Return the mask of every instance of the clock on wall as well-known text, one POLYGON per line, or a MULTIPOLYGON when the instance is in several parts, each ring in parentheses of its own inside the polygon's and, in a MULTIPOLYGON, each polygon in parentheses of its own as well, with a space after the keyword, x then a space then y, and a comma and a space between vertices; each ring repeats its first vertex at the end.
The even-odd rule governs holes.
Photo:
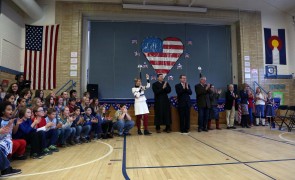
POLYGON ((266 77, 275 77, 276 79, 277 75, 277 66, 273 65, 268 65, 264 67, 266 68, 265 69, 266 77))

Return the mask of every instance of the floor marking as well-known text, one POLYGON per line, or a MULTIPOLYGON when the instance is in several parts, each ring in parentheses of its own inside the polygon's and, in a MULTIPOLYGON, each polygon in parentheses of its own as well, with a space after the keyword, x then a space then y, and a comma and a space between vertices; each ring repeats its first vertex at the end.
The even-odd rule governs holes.
MULTIPOLYGON (((291 140, 288 139, 283 137, 283 135, 288 133, 289 135, 289 132, 283 132, 285 133, 281 133, 279 136, 279 138, 285 141, 291 142, 295 143, 295 141, 291 140)), ((293 134, 293 133, 292 132, 292 134, 293 134)))
POLYGON ((37 173, 33 173, 29 174, 19 175, 8 177, 9 178, 13 178, 24 177, 38 175, 51 173, 56 172, 72 169, 83 166, 99 161, 105 158, 110 155, 113 151, 113 147, 111 145, 104 142, 98 141, 95 142, 100 143, 107 145, 109 147, 109 151, 104 155, 101 157, 100 157, 97 159, 84 163, 83 163, 79 165, 68 167, 60 169, 48 171, 41 172, 37 173))
POLYGON ((126 180, 130 180, 130 179, 127 173, 126 168, 126 150, 127 140, 126 135, 124 135, 123 150, 123 154, 122 169, 122 173, 124 177, 126 180))
POLYGON ((196 138, 190 135, 187 135, 190 137, 202 143, 203 144, 204 144, 221 153, 239 162, 240 162, 246 166, 266 176, 272 179, 276 179, 267 174, 261 171, 260 171, 257 169, 245 163, 243 163, 239 160, 231 156, 216 148, 196 138))
POLYGON ((272 138, 270 138, 266 136, 253 134, 249 133, 239 130, 233 130, 233 132, 238 132, 253 136, 266 139, 282 143, 290 145, 295 146, 295 144, 284 141, 277 140, 272 138))
POLYGON ((218 163, 200 164, 195 164, 183 165, 179 165, 161 166, 151 166, 133 167, 127 167, 127 169, 143 169, 147 168, 148 169, 165 168, 173 168, 190 167, 208 166, 218 166, 225 165, 242 164, 250 164, 259 163, 276 162, 293 161, 295 161, 295 158, 290 158, 292 159, 286 159, 268 160, 251 161, 247 161, 243 162, 244 161, 238 162, 232 162, 218 163))

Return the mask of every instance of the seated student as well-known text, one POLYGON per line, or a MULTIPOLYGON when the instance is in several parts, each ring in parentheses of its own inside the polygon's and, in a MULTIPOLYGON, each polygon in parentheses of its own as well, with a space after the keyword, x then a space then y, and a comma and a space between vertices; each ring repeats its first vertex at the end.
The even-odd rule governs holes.
POLYGON ((43 106, 44 104, 44 96, 45 98, 44 91, 42 90, 36 90, 35 93, 35 97, 33 98, 36 98, 37 97, 38 99, 39 97, 42 103, 43 106))
POLYGON ((98 98, 94 98, 92 104, 91 102, 90 106, 92 109, 92 115, 95 116, 99 113, 99 111, 100 107, 98 98))
POLYGON ((32 112, 29 108, 25 107, 19 110, 19 118, 17 121, 20 123, 18 128, 16 132, 14 130, 13 139, 25 139, 27 143, 31 145, 31 147, 30 156, 34 159, 38 158, 39 159, 43 158, 43 155, 47 154, 42 152, 42 144, 44 134, 42 131, 38 131, 36 127, 38 121, 32 122, 31 117, 32 112))
POLYGON ((85 113, 85 109, 86 107, 90 107, 90 101, 88 97, 83 97, 82 102, 79 104, 77 105, 80 107, 80 111, 83 116, 85 113))
POLYGON ((36 107, 43 107, 43 104, 40 98, 39 97, 35 97, 34 99, 33 97, 32 104, 32 108, 34 109, 36 107))
POLYGON ((48 95, 45 99, 44 109, 46 109, 46 110, 50 108, 55 108, 55 104, 54 97, 50 95, 48 95))
POLYGON ((57 117, 60 113, 62 108, 63 109, 64 109, 63 100, 64 99, 60 96, 56 98, 57 103, 55 107, 57 113, 57 117))
POLYGON ((18 98, 17 102, 17 106, 13 113, 13 117, 16 118, 18 118, 19 109, 25 107, 26 107, 26 100, 24 98, 20 97, 21 98, 18 98))
POLYGON ((15 104, 15 95, 11 94, 7 93, 9 94, 6 94, 3 100, 3 102, 6 102, 7 101, 11 103, 12 107, 12 108, 14 111, 16 107, 15 104))
POLYGON ((57 111, 53 108, 49 108, 47 111, 47 117, 45 118, 46 124, 53 123, 51 124, 53 125, 48 128, 46 133, 48 137, 49 132, 51 131, 52 134, 54 134, 54 138, 51 138, 49 143, 48 145, 48 149, 51 151, 57 152, 59 151, 57 147, 56 146, 58 138, 58 133, 56 125, 57 125, 56 112, 57 111))
POLYGON ((78 98, 77 91, 73 89, 73 90, 70 91, 70 98, 75 98, 77 103, 80 103, 80 98, 78 98))
POLYGON ((114 121, 113 128, 118 131, 119 136, 128 135, 132 135, 128 132, 134 127, 135 122, 131 120, 131 116, 128 114, 127 110, 126 105, 121 104, 119 110, 117 110, 114 116, 114 121))
POLYGON ((12 107, 10 102, 4 102, 0 104, 0 117, 1 115, 0 122, 0 127, 2 128, 8 126, 6 127, 10 127, 10 129, 9 133, 1 135, 0 139, 6 139, 4 140, 8 142, 12 141, 12 151, 8 153, 12 155, 14 159, 22 160, 26 159, 25 152, 26 145, 26 141, 23 139, 17 139, 19 140, 12 139, 12 128, 15 132, 17 130, 16 127, 18 128, 18 124, 15 128, 14 125, 14 119, 12 119, 12 107))
POLYGON ((72 124, 75 119, 73 118, 75 117, 70 116, 69 108, 66 105, 62 110, 61 108, 61 112, 58 118, 58 123, 61 123, 62 125, 61 129, 62 133, 61 146, 64 147, 68 146, 69 145, 75 145, 74 138, 76 133, 76 129, 73 127, 71 127, 72 124))
POLYGON ((90 107, 85 107, 85 113, 84 118, 86 125, 91 125, 91 131, 95 132, 94 133, 93 139, 94 137, 94 139, 98 139, 102 136, 100 134, 101 132, 101 125, 97 118, 92 115, 92 111, 90 107))
POLYGON ((50 122, 47 123, 44 117, 45 115, 43 108, 44 107, 35 107, 34 106, 33 111, 35 117, 33 120, 34 123, 36 120, 36 128, 40 131, 44 133, 42 143, 43 152, 47 154, 52 154, 52 151, 56 151, 56 149, 52 146, 56 144, 58 137, 58 133, 56 129, 50 127, 54 126, 54 123, 50 122), (52 150, 48 149, 49 146, 51 146, 52 150), (49 145, 47 142, 47 139, 49 141, 49 145))
POLYGON ((102 131, 103 135, 103 139, 112 138, 113 138, 113 125, 112 118, 107 115, 109 113, 106 113, 106 108, 103 106, 102 105, 99 109, 99 111, 97 115, 97 117, 99 121, 100 122, 101 122, 102 131))
POLYGON ((5 126, 1 128, 0 129, 0 166, 1 175, 0 177, 6 177, 22 173, 20 169, 13 169, 10 165, 10 163, 7 157, 7 156, 12 150, 12 141, 7 140, 6 138, 2 139, 7 133, 8 135, 10 131, 10 127, 9 126, 5 126))
POLYGON ((86 139, 89 139, 88 136, 91 130, 91 125, 84 123, 84 119, 82 115, 80 115, 80 109, 77 105, 74 109, 74 114, 72 115, 76 118, 75 119, 72 124, 71 127, 75 127, 76 128, 76 132, 75 143, 76 143, 80 144, 81 142, 84 143, 84 142, 88 143, 88 140, 86 139))
POLYGON ((76 99, 74 98, 69 98, 68 107, 69 107, 70 115, 74 114, 74 109, 76 106, 76 99))
POLYGON ((26 99, 26 100, 27 105, 30 100, 31 100, 32 96, 32 93, 30 89, 26 88, 24 89, 20 92, 20 96, 18 97, 21 97, 25 99, 26 99))

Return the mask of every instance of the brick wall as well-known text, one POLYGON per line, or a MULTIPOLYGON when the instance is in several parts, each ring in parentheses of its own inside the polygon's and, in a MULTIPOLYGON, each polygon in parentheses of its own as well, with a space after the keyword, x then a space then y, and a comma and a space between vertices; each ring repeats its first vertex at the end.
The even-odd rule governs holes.
POLYGON ((263 54, 261 12, 245 11, 221 10, 210 10, 206 13, 171 12, 150 11, 142 10, 130 10, 122 9, 122 5, 94 3, 82 3, 60 2, 56 2, 56 23, 60 24, 60 33, 58 41, 57 68, 57 87, 60 87, 70 79, 77 81, 77 90, 80 94, 80 83, 81 53, 82 25, 82 16, 94 17, 98 17, 106 19, 115 15, 129 18, 129 19, 141 17, 144 19, 151 19, 167 21, 175 21, 191 23, 195 23, 196 19, 204 22, 209 21, 237 23, 238 73, 238 80, 239 84, 246 82, 251 85, 256 81, 268 90, 270 84, 286 84, 286 89, 282 91, 285 96, 285 104, 295 104, 295 85, 294 80, 272 80, 264 79, 264 65, 263 54), (78 76, 73 78, 69 76, 70 72, 70 52, 78 52, 78 76), (251 74, 251 79, 245 79, 244 64, 244 56, 250 56, 251 69, 257 69, 258 74, 251 74))

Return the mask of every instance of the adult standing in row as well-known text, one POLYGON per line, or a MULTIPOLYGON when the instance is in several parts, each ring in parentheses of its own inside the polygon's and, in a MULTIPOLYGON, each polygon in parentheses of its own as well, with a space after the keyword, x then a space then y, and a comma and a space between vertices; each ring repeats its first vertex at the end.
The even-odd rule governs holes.
POLYGON ((196 95, 197 100, 198 114, 198 132, 204 131, 208 132, 207 123, 208 125, 208 119, 210 104, 209 93, 210 89, 210 84, 206 84, 206 76, 205 78, 204 76, 200 78, 200 83, 196 85, 195 86, 196 95))
POLYGON ((152 84, 152 87, 154 94, 155 105, 154 106, 155 115, 154 124, 156 127, 156 132, 161 134, 160 125, 166 125, 166 127, 164 130, 165 132, 170 133, 171 131, 171 123, 172 123, 171 119, 171 115, 170 102, 168 96, 168 95, 171 91, 171 88, 168 82, 166 81, 164 81, 164 77, 163 74, 159 74, 157 75, 158 81, 152 84))
POLYGON ((148 118, 149 110, 146 101, 147 100, 145 96, 144 91, 150 87, 149 75, 147 73, 146 75, 147 85, 145 86, 142 85, 141 80, 140 78, 136 78, 134 81, 135 82, 135 86, 132 88, 132 92, 134 96, 135 100, 134 103, 134 107, 136 119, 136 123, 138 130, 138 135, 142 135, 143 134, 141 131, 141 119, 143 118, 144 131, 144 135, 148 135, 153 134, 148 131, 148 118))
POLYGON ((237 101, 236 101, 238 97, 237 93, 234 91, 234 87, 233 84, 231 84, 228 86, 228 90, 225 95, 225 107, 226 113, 227 129, 236 129, 235 125, 234 127, 235 108, 237 101))
POLYGON ((191 102, 190 95, 192 95, 192 92, 190 86, 187 82, 187 79, 185 75, 180 75, 180 83, 175 85, 176 92, 177 94, 178 105, 178 109, 180 121, 180 129, 181 133, 188 133, 190 128, 190 114, 191 102))
POLYGON ((249 88, 248 84, 244 83, 242 87, 244 88, 240 91, 240 95, 241 101, 240 103, 242 116, 241 119, 241 124, 242 128, 251 128, 248 126, 249 112, 248 107, 249 101, 248 103, 249 95, 249 88))

